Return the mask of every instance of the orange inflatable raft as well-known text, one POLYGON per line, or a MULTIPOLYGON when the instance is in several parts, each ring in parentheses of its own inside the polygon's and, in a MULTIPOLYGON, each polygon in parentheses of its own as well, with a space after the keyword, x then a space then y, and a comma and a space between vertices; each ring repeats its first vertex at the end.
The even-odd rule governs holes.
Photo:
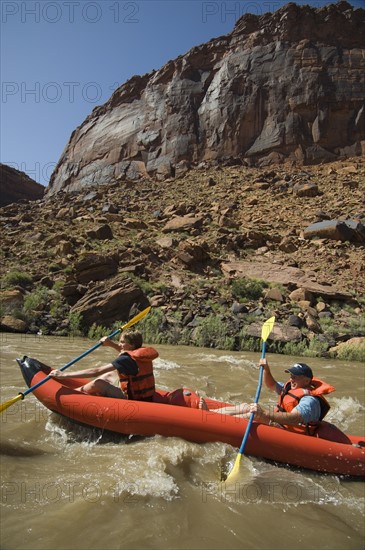
MULTIPOLYGON (((58 381, 51 379, 34 390, 34 396, 50 410, 80 424, 122 434, 149 436, 158 435, 179 437, 189 441, 200 443, 209 442, 223 442, 239 448, 248 423, 246 419, 206 411, 198 409, 198 396, 187 389, 178 389, 171 392, 156 391, 153 403, 86 395, 73 389, 89 381, 81 378, 58 381)), ((365 437, 347 436, 333 425, 322 422, 318 437, 297 434, 275 427, 253 422, 245 450, 245 454, 277 462, 326 473, 356 476, 365 476, 365 437)), ((25 357, 17 360, 28 387, 32 387, 45 378, 52 369, 35 359, 25 357)), ((208 409, 218 409, 228 404, 207 398, 208 409)))

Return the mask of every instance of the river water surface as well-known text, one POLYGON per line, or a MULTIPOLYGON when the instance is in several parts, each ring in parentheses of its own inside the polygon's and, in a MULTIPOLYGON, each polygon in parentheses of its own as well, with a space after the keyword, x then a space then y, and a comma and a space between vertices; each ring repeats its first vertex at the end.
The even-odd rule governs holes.
MULTIPOLYGON (((89 429, 74 425, 47 410, 30 394, 1 414, 1 549, 64 550, 89 549, 95 550, 174 549, 364 549, 364 484, 362 480, 353 480, 275 465, 256 458, 242 457, 239 481, 231 488, 220 482, 221 471, 232 467, 238 450, 221 443, 195 444, 175 438, 126 438, 97 433, 89 429)), ((258 383, 257 354, 157 345, 161 357, 155 362, 156 381, 159 388, 170 389, 186 386, 207 396, 230 402, 253 401, 258 383)), ((26 389, 16 358, 27 354, 57 369, 93 346, 94 342, 80 338, 62 338, 1 334, 1 403, 26 389)), ((364 364, 322 359, 304 360, 311 365, 316 375, 337 387, 336 393, 329 397, 332 408, 327 418, 349 434, 364 435, 364 364)), ((114 355, 110 348, 100 348, 71 367, 69 371, 108 363, 114 355)), ((283 370, 301 358, 267 354, 275 378, 285 382, 283 370)), ((274 403, 274 396, 263 387, 259 403, 274 403)))

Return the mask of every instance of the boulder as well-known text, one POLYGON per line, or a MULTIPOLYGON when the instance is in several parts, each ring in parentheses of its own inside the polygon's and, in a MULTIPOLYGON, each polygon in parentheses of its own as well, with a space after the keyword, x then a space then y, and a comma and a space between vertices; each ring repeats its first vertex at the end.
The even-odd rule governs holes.
POLYGON ((289 294, 289 300, 293 302, 297 302, 298 303, 304 301, 308 302, 310 304, 313 300, 313 296, 307 289, 303 288, 297 288, 289 294))
POLYGON ((308 329, 313 332, 318 334, 322 332, 321 327, 319 323, 315 318, 314 316, 313 316, 309 313, 308 312, 305 316, 305 322, 308 329))
POLYGON ((61 292, 62 296, 66 299, 67 303, 72 306, 73 305, 87 292, 87 288, 86 287, 84 292, 80 292, 80 286, 82 286, 77 283, 77 281, 67 281, 63 286, 61 290, 61 292))
MULTIPOLYGON (((298 327, 293 326, 289 326, 276 323, 273 328, 268 338, 268 340, 285 343, 290 342, 294 342, 296 343, 302 341, 302 336, 301 332, 298 327)), ((262 328, 262 324, 254 322, 245 329, 245 335, 254 337, 261 338, 262 328)))
POLYGON ((66 233, 57 233, 55 234, 50 236, 46 238, 44 244, 45 248, 51 248, 55 247, 62 241, 67 241, 68 237, 66 233))
POLYGON ((128 278, 124 276, 120 276, 108 281, 98 282, 90 289, 83 296, 71 309, 71 313, 77 314, 81 314, 84 326, 90 326, 94 323, 102 326, 109 327, 117 321, 128 321, 131 309, 135 310, 138 303, 139 310, 145 309, 149 304, 148 300, 140 288, 128 278))
POLYGON ((318 195, 319 194, 319 190, 317 185, 312 183, 306 183, 304 184, 298 184, 294 185, 293 190, 293 192, 296 196, 301 197, 314 197, 318 195))
POLYGON ((243 313, 248 313, 249 310, 247 306, 246 305, 242 303, 234 302, 231 308, 231 312, 235 315, 237 315, 243 313))
POLYGON ((171 249, 176 246, 176 241, 170 237, 162 237, 158 239, 157 238, 156 243, 163 249, 171 249))
POLYGON ((191 240, 186 240, 179 243, 177 252, 177 256, 181 261, 189 266, 200 264, 209 259, 209 255, 204 244, 197 243, 191 240))
POLYGON ((303 318, 299 317, 299 316, 294 314, 290 314, 288 317, 288 325, 291 326, 296 327, 300 329, 303 325, 304 323, 303 318))
POLYGON ((352 220, 338 220, 326 220, 312 224, 305 229, 303 236, 307 239, 314 239, 318 238, 352 242, 365 243, 365 226, 360 222, 352 220))
POLYGON ((74 251, 74 247, 70 241, 62 240, 61 240, 57 246, 55 248, 55 252, 57 256, 63 256, 72 255, 74 251))
POLYGON ((88 239, 95 240, 112 240, 113 238, 113 234, 111 229, 109 225, 108 224, 104 224, 92 229, 86 231, 86 235, 88 239))
POLYGON ((176 231, 177 232, 182 232, 186 231, 188 232, 192 229, 196 229, 201 227, 203 222, 203 216, 197 216, 190 214, 185 215, 187 216, 177 216, 168 221, 162 230, 165 233, 176 231))
POLYGON ((26 322, 20 319, 18 319, 11 315, 6 315, 1 318, 0 323, 0 330, 3 331, 10 332, 23 333, 27 332, 28 328, 28 326, 26 322))
POLYGON ((93 281, 98 281, 106 279, 116 273, 118 269, 118 264, 114 257, 109 257, 109 256, 90 253, 84 257, 74 265, 75 279, 76 277, 77 282, 84 284, 93 281))
POLYGON ((24 294, 19 290, 8 290, 0 292, 0 302, 2 307, 4 311, 13 311, 17 309, 21 309, 24 303, 24 294))
POLYGON ((279 288, 276 287, 268 289, 265 293, 264 298, 267 301, 273 300, 274 301, 283 302, 284 300, 283 294, 282 293, 279 288))

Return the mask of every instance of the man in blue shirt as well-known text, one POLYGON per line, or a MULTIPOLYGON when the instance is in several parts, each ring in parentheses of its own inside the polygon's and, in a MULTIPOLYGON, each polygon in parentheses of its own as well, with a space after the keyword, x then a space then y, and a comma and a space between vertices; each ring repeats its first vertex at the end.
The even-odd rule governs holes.
MULTIPOLYGON (((255 413, 255 420, 265 424, 285 426, 293 426, 306 425, 317 422, 321 419, 322 411, 319 398, 314 396, 310 395, 313 375, 311 368, 304 363, 297 363, 285 371, 290 374, 290 380, 288 385, 277 382, 273 377, 266 359, 261 359, 259 365, 263 367, 263 379, 266 386, 273 391, 282 396, 280 410, 275 406, 275 410, 265 409, 260 405, 255 403, 251 404, 243 403, 238 405, 225 407, 220 409, 215 409, 214 412, 231 415, 249 418, 251 413, 255 413), (284 387, 289 398, 287 400, 284 395, 284 387)), ((201 398, 199 404, 199 408, 207 410, 208 408, 203 398, 201 398)))
MULTIPOLYGON (((290 368, 284 371, 290 374, 290 383, 289 392, 293 390, 298 394, 302 393, 294 407, 280 407, 284 410, 275 411, 265 410, 259 405, 255 404, 250 405, 249 413, 254 412, 256 420, 265 423, 277 423, 281 425, 294 426, 301 424, 307 424, 319 421, 321 416, 321 408, 319 399, 309 394, 313 377, 313 373, 310 367, 304 363, 296 363, 290 368), (296 390, 304 390, 301 392, 296 392, 296 390)), ((266 386, 280 396, 284 389, 284 384, 276 381, 273 377, 266 359, 260 359, 260 366, 264 367, 263 375, 263 379, 266 386)))

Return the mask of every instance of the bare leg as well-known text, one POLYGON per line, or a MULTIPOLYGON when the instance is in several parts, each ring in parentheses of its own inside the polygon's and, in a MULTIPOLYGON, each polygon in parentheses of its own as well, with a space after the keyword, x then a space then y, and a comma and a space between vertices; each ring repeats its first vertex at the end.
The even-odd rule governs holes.
POLYGON ((88 383, 77 389, 77 391, 83 392, 92 395, 110 397, 122 399, 126 399, 125 395, 121 389, 111 384, 107 381, 101 378, 98 378, 89 383, 88 383))
POLYGON ((218 409, 216 409, 216 412, 218 412, 222 414, 226 414, 232 416, 249 417, 250 413, 250 406, 246 403, 241 403, 243 404, 232 405, 234 406, 229 406, 218 409))
POLYGON ((119 383, 118 376, 115 370, 111 372, 108 372, 102 375, 97 378, 99 380, 104 380, 111 384, 112 385, 116 385, 114 386, 119 387, 119 383))
POLYGON ((224 407, 216 409, 209 409, 204 399, 205 398, 200 397, 199 404, 199 409, 224 414, 232 416, 249 417, 250 413, 249 405, 245 403, 239 404, 237 405, 224 407))

